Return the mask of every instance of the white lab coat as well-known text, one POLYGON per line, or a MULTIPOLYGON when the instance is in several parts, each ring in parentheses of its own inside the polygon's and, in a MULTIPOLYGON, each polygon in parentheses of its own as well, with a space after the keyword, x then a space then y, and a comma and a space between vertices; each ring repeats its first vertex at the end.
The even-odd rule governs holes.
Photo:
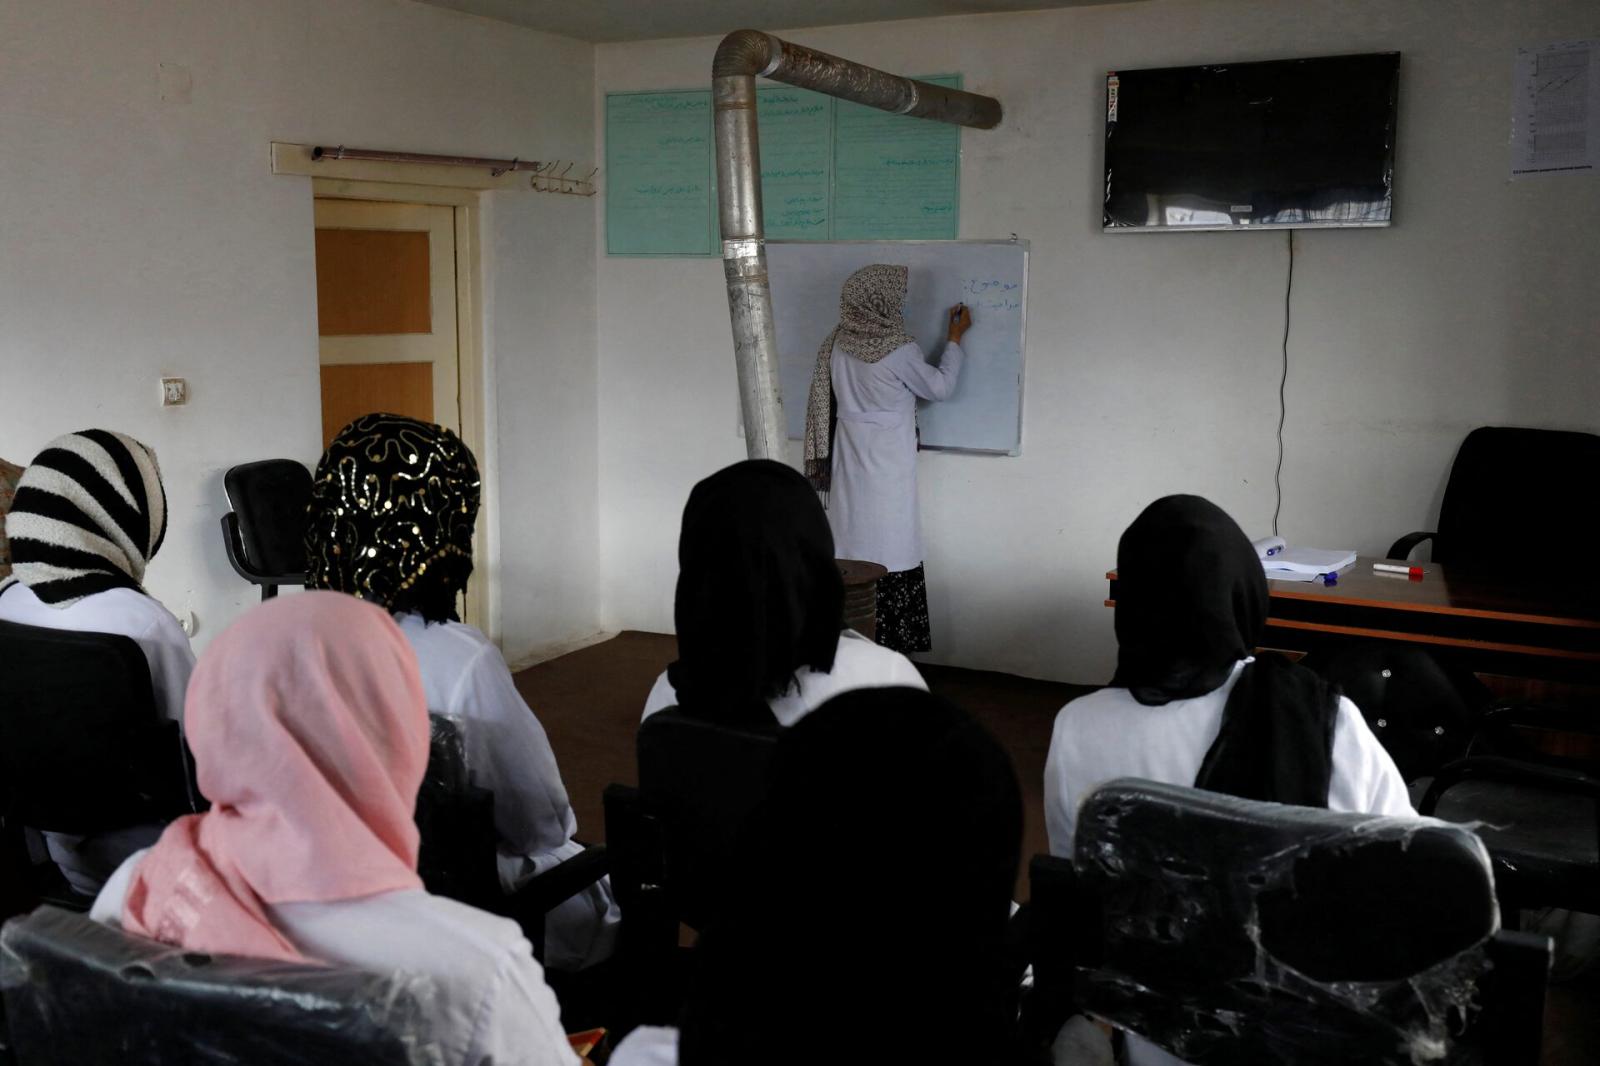
MULTIPOLYGON (((135 641, 148 662, 156 710, 169 720, 181 722, 187 685, 196 659, 178 620, 160 602, 139 591, 123 587, 93 594, 60 609, 45 603, 27 586, 15 583, 0 596, 0 620, 48 629, 123 635, 135 641)), ((75 892, 92 896, 128 855, 154 842, 163 827, 150 824, 91 837, 53 833, 43 834, 49 855, 75 892)))
MULTIPOLYGON (((436 995, 429 1007, 431 1032, 449 1066, 576 1066, 579 1061, 563 1034, 559 1005, 516 922, 419 890, 402 890, 342 901, 289 903, 266 907, 267 918, 305 957, 381 974, 397 971, 429 977, 436 995)), ((140 851, 118 868, 92 906, 90 919, 119 929, 128 885, 145 853, 140 851)))
MULTIPOLYGON (((880 646, 850 629, 841 633, 832 670, 824 674, 804 666, 795 675, 797 685, 785 693, 767 701, 780 725, 789 727, 834 696, 854 689, 895 686, 911 687, 927 691, 927 685, 913 663, 902 654, 880 646)), ((657 679, 647 699, 642 719, 677 704, 677 693, 664 671, 657 679)))
POLYGON ((677 1066, 679 1055, 679 1030, 673 1027, 639 1026, 631 1031, 616 1048, 609 1060, 610 1066, 677 1066))
POLYGON ((928 364, 918 344, 911 341, 873 364, 857 359, 836 346, 831 360, 837 422, 832 448, 832 482, 827 506, 838 557, 878 562, 892 572, 911 570, 923 562, 916 479, 917 444, 915 414, 917 398, 941 402, 954 392, 965 356, 958 343, 946 343, 939 367, 928 364))
MULTIPOLYGON (((1044 801, 1050 854, 1072 858, 1079 808, 1086 797, 1105 782, 1125 776, 1191 787, 1206 754, 1218 736, 1228 695, 1249 659, 1239 661, 1227 681, 1209 694, 1156 706, 1141 705, 1126 688, 1106 688, 1068 703, 1057 715, 1045 770, 1044 801)), ((1415 818, 1403 778, 1353 702, 1341 696, 1334 731, 1328 810, 1415 818)), ((1129 1066, 1182 1066, 1182 1061, 1130 1033, 1128 1039, 1129 1066)))
MULTIPOLYGON (((429 711, 456 719, 461 724, 470 784, 493 793, 502 888, 510 893, 535 875, 584 850, 574 839, 578 827, 547 734, 518 692, 499 650, 476 628, 457 622, 429 624, 418 614, 405 614, 395 619, 417 656, 429 711)), ((546 963, 555 969, 572 970, 600 961, 613 952, 620 916, 606 878, 551 911, 546 924, 546 963)))

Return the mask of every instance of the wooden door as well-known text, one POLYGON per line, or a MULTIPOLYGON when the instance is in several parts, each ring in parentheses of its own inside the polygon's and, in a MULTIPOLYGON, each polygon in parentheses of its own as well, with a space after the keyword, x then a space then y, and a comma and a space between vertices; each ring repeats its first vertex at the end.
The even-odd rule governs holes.
POLYGON ((405 415, 442 424, 460 433, 455 230, 453 208, 446 206, 318 198, 315 202, 317 281, 324 445, 356 416, 379 411, 405 415))

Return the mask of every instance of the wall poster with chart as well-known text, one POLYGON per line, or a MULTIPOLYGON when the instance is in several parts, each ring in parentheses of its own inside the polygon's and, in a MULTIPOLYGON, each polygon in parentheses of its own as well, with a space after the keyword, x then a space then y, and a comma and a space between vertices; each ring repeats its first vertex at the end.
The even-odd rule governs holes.
POLYGON ((927 448, 1020 455, 1028 248, 1027 241, 919 241, 771 242, 767 250, 778 349, 780 388, 789 437, 803 438, 810 382, 819 346, 838 319, 839 293, 845 279, 857 268, 874 263, 904 264, 909 272, 904 325, 930 359, 936 362, 944 346, 948 309, 959 302, 968 305, 975 321, 962 346, 968 355, 953 396, 940 403, 919 403, 917 417, 922 445, 927 448))
MULTIPOLYGON (((959 231, 960 127, 928 120, 893 115, 807 90, 767 84, 757 90, 764 223, 768 240, 954 239, 959 231)), ((606 99, 606 244, 608 254, 632 256, 709 256, 719 253, 711 98, 707 90, 608 93, 606 99)), ((920 79, 961 89, 960 74, 920 79)))

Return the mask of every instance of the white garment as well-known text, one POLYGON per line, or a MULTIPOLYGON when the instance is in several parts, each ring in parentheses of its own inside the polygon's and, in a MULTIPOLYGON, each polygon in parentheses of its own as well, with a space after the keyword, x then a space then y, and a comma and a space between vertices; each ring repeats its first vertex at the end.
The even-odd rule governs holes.
MULTIPOLYGON (((789 727, 834 696, 850 690, 875 687, 905 686, 927 691, 927 685, 913 663, 902 654, 880 646, 851 630, 841 632, 832 670, 826 674, 803 666, 795 675, 797 685, 781 696, 769 700, 769 706, 781 726, 789 727)), ((677 695, 667 673, 663 672, 657 679, 647 699, 642 718, 678 704, 677 695)))
POLYGON ((609 1060, 610 1066, 677 1066, 679 1055, 679 1029, 670 1027, 638 1026, 614 1050, 609 1060))
POLYGON ((915 415, 917 398, 941 402, 954 392, 965 356, 960 346, 953 341, 946 344, 939 366, 929 365, 916 342, 905 344, 874 364, 862 361, 836 346, 831 361, 837 423, 832 446, 832 469, 828 511, 838 557, 878 562, 892 572, 911 570, 923 562, 916 478, 917 441, 915 415))
MULTIPOLYGON (((156 710, 169 720, 181 722, 185 693, 196 659, 178 620, 158 601, 136 589, 118 588, 92 594, 60 609, 43 602, 29 587, 16 583, 0 594, 0 620, 48 629, 123 635, 135 640, 148 662, 156 710)), ((91 837, 72 834, 43 833, 50 858, 55 862, 74 891, 92 896, 129 853, 152 844, 160 834, 161 826, 139 826, 91 837)))
MULTIPOLYGON (((1227 698, 1245 665, 1254 659, 1239 661, 1227 681, 1209 694, 1156 706, 1141 705, 1126 688, 1106 688, 1068 703, 1057 715, 1045 770, 1044 803, 1051 855, 1072 858, 1079 809, 1085 798, 1102 784, 1122 776, 1191 787, 1220 729, 1227 698)), ((1341 696, 1334 729, 1328 810, 1415 818, 1403 778, 1353 702, 1341 696)), ((1129 1066, 1183 1066, 1181 1061, 1130 1032, 1127 1045, 1129 1066)))
MULTIPOLYGON (((271 923, 307 958, 382 974, 397 970, 430 978, 436 994, 430 1028, 448 1066, 575 1066, 579 1061, 563 1034, 558 1004, 516 923, 420 890, 402 890, 342 901, 289 903, 265 908, 271 923)), ((94 903, 89 916, 101 924, 120 928, 125 895, 135 870, 145 853, 140 851, 119 867, 94 903)))
MULTIPOLYGON (((429 711, 456 719, 461 725, 470 785, 493 792, 495 824, 500 843, 500 873, 503 890, 510 892, 561 861, 582 852, 583 846, 572 839, 578 827, 549 740, 541 724, 521 697, 498 649, 476 628, 457 622, 429 624, 417 613, 395 618, 417 656, 429 711)), ((614 948, 621 913, 613 900, 607 878, 557 906, 547 917, 545 959, 552 969, 578 969, 608 957, 614 948)))

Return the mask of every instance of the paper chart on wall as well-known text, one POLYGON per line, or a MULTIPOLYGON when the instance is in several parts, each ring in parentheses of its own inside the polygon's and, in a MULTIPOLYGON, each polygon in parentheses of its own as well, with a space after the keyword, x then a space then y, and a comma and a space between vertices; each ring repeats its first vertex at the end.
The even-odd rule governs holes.
POLYGON ((710 254, 714 251, 711 204, 713 145, 709 94, 701 91, 611 94, 606 97, 606 232, 608 253, 633 255, 710 254))
MULTIPOLYGON (((959 231, 960 127, 889 113, 784 85, 766 85, 757 90, 764 223, 768 240, 905 239, 953 239, 959 231)), ((714 256, 719 247, 710 92, 702 90, 609 93, 606 97, 605 170, 606 251, 612 256, 714 256)), ((960 89, 961 75, 935 75, 920 80, 960 89)))
POLYGON ((954 396, 941 403, 919 403, 917 417, 923 447, 1006 454, 1020 453, 1028 246, 1025 241, 933 241, 772 242, 767 249, 779 359, 779 381, 789 437, 803 437, 810 383, 819 344, 838 320, 839 290, 851 271, 870 263, 901 263, 910 270, 904 322, 932 362, 942 354, 949 306, 965 302, 972 310, 974 325, 962 344, 967 356, 954 396))
POLYGON ((1594 173, 1600 169, 1600 40, 1575 40, 1518 50, 1514 67, 1511 154, 1512 177, 1559 174, 1594 173))

